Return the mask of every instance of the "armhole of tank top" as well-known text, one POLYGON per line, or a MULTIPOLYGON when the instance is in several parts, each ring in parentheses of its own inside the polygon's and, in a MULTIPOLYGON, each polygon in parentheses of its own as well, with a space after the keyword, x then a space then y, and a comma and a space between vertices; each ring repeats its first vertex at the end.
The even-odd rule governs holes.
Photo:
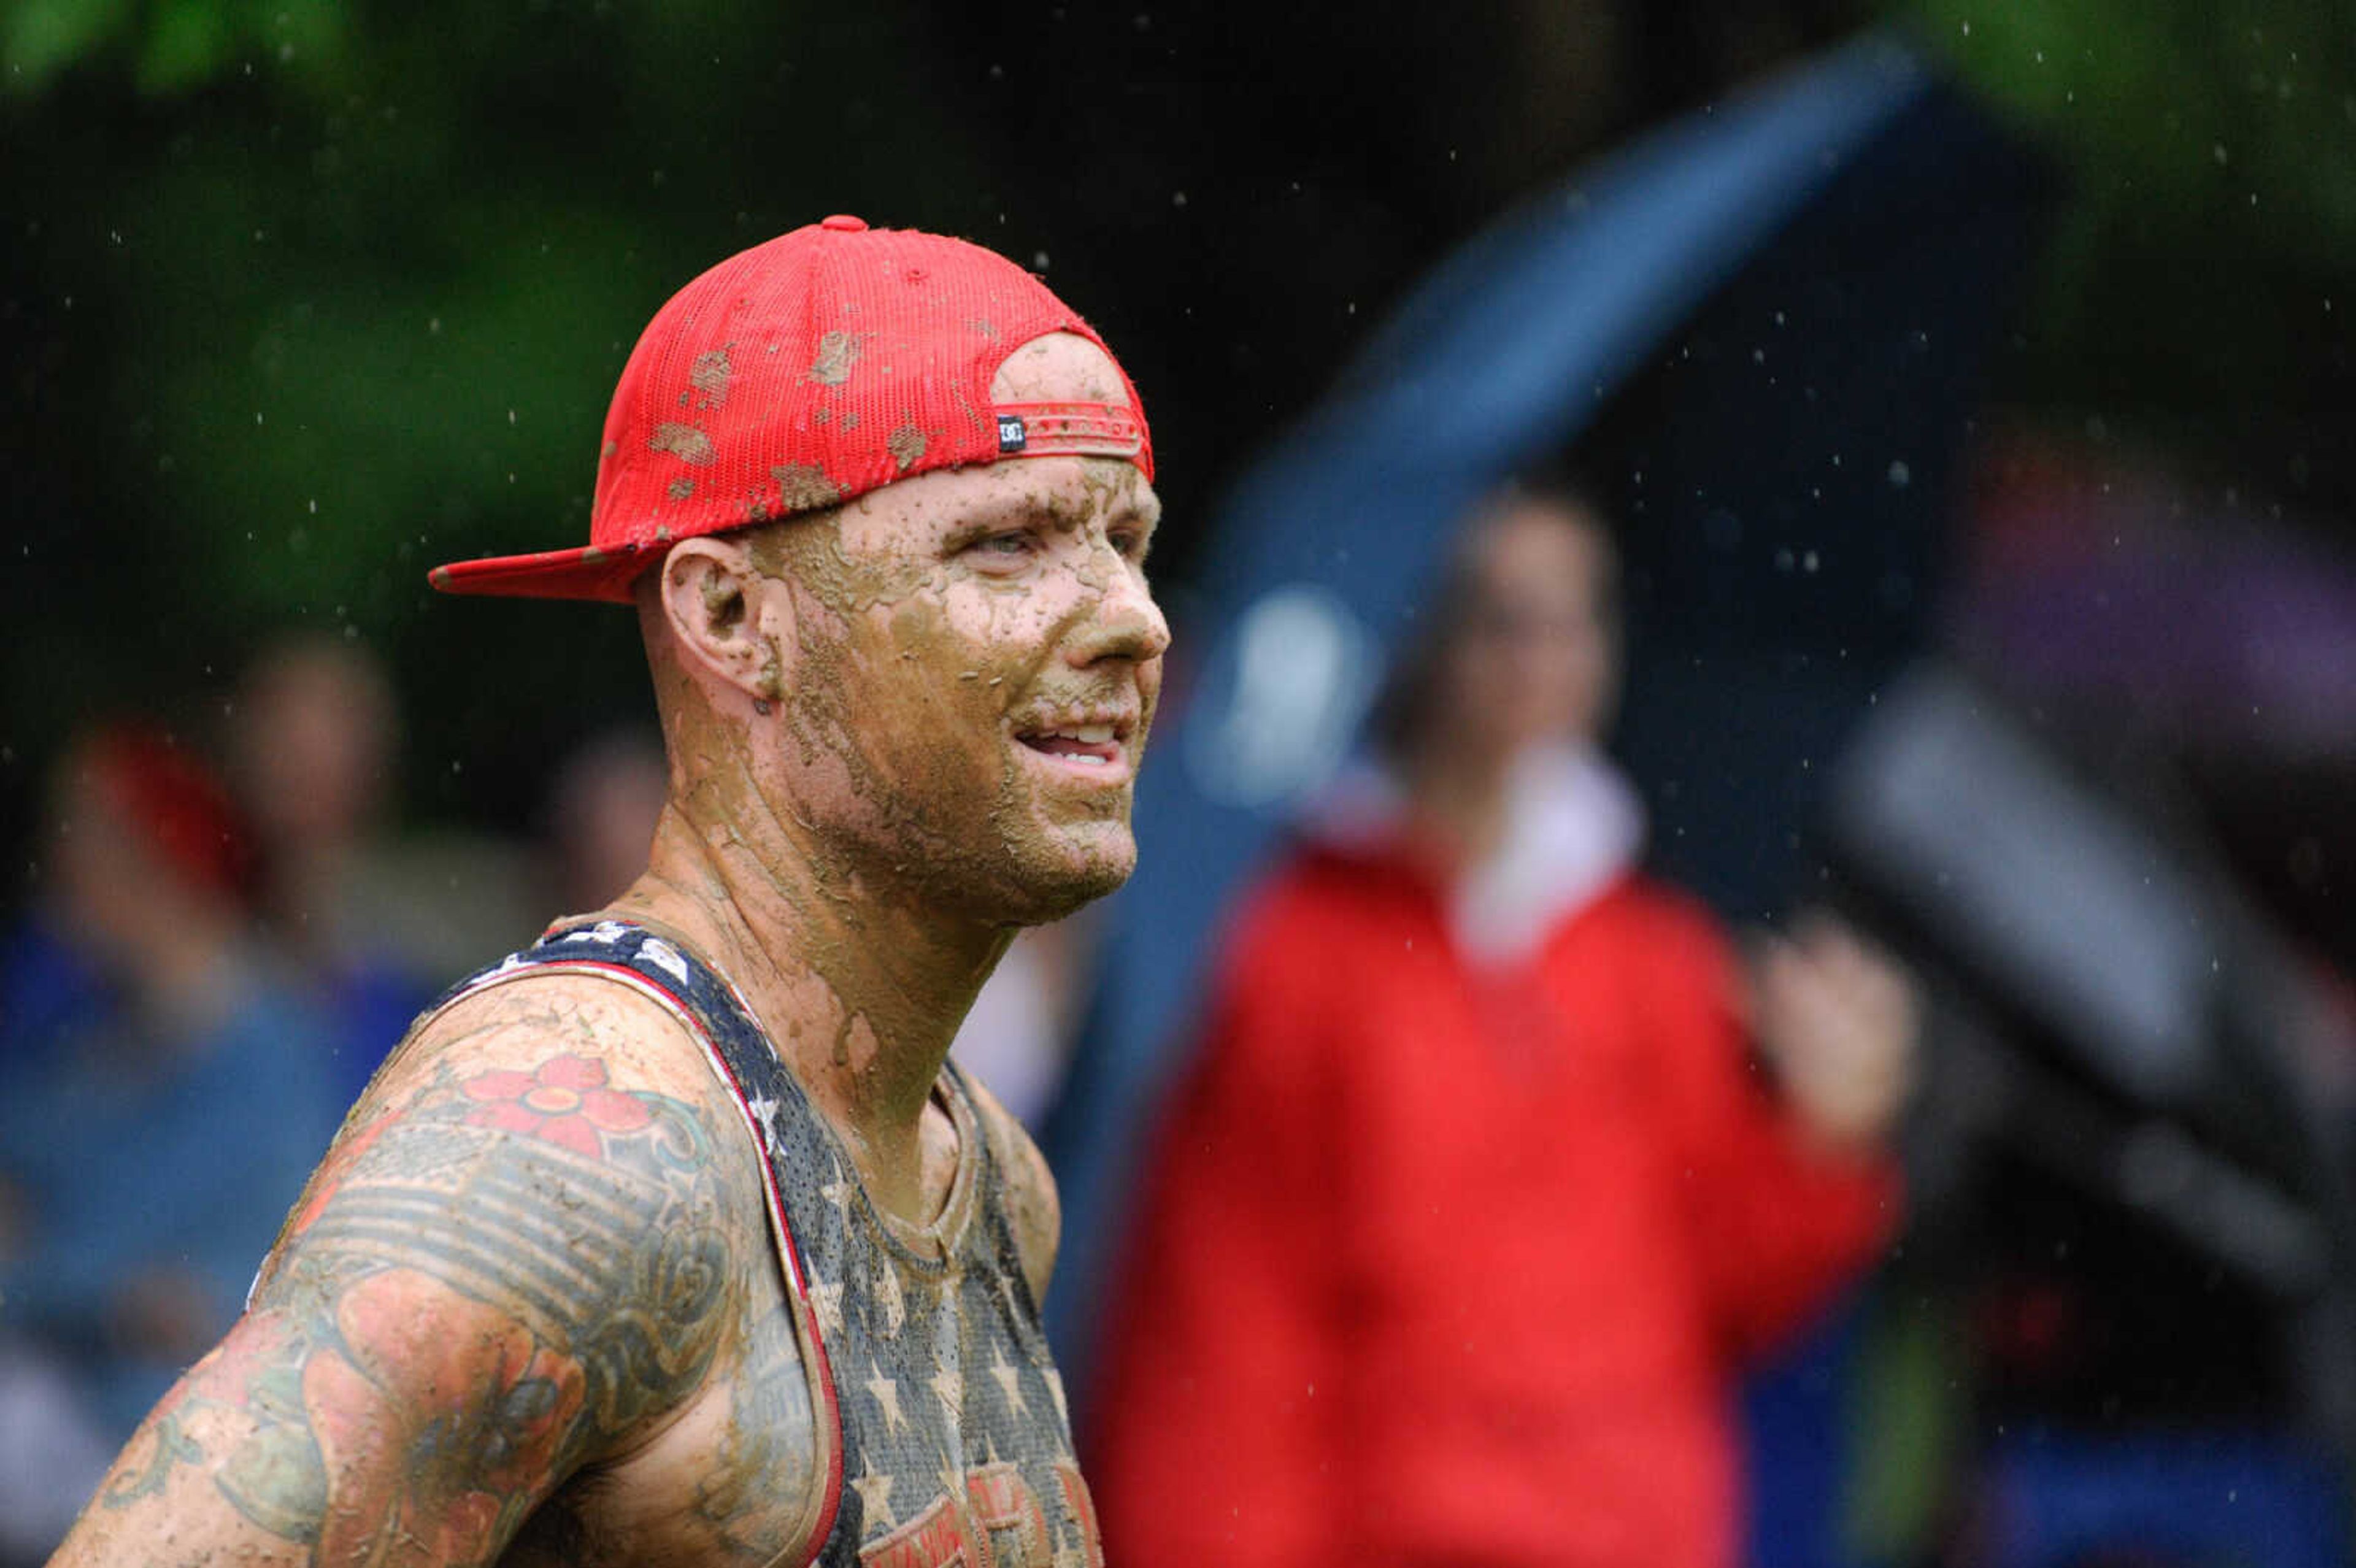
POLYGON ((978 1136, 980 1157, 976 1173, 978 1186, 994 1173, 1001 1187, 1007 1181, 1008 1162, 1000 1143, 1003 1135, 996 1125, 993 1111, 975 1090, 974 1082, 968 1071, 951 1058, 943 1058, 943 1077, 966 1110, 966 1121, 978 1136))
POLYGON ((675 993, 626 965, 594 960, 552 960, 496 969, 452 994, 413 1023, 411 1033, 422 1030, 459 1002, 506 982, 551 974, 588 975, 630 988, 670 1013, 700 1049, 707 1067, 735 1104, 761 1176, 772 1248, 795 1328, 809 1392, 822 1463, 813 1467, 814 1488, 797 1527, 793 1544, 770 1560, 765 1568, 809 1568, 823 1551, 837 1516, 843 1479, 844 1447, 840 1408, 828 1353, 821 1337, 761 1125, 744 1088, 700 1019, 675 993))
POLYGON ((970 1072, 948 1058, 943 1064, 957 1093, 962 1097, 980 1139, 981 1158, 976 1177, 976 1201, 998 1239, 1003 1242, 1034 1327, 1044 1323, 1043 1307, 1032 1286, 1028 1265, 1013 1220, 1014 1189, 1022 1165, 1010 1140, 1020 1134, 1020 1123, 992 1096, 986 1102, 970 1072))

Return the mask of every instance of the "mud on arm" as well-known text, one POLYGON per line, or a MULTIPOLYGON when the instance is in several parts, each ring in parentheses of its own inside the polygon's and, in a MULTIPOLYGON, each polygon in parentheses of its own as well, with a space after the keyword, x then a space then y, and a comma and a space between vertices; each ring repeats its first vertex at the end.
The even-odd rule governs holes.
POLYGON ((723 1128, 706 1100, 647 1042, 669 1021, 616 987, 553 979, 501 986, 460 1004, 410 1046, 356 1111, 288 1221, 249 1312, 149 1414, 84 1512, 57 1563, 211 1561, 223 1550, 254 1563, 449 1564, 490 1562, 570 1473, 649 1432, 701 1384, 725 1335, 742 1248, 766 1245, 760 1212, 723 1179, 723 1128))

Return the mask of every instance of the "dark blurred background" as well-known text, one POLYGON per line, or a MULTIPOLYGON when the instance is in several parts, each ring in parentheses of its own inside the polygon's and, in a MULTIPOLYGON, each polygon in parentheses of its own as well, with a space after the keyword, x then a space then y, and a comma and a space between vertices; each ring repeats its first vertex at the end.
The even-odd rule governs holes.
MULTIPOLYGON (((198 723, 256 642, 288 625, 359 638, 390 658, 406 697, 402 801, 414 816, 522 827, 552 749, 643 702, 626 617, 436 602, 422 577, 436 560, 583 538, 602 406, 634 332, 667 292, 717 256, 832 209, 969 235, 1031 262, 1119 344, 1152 410, 1172 518, 1162 575, 1175 592, 1192 571, 1187 523, 1312 395, 1409 281, 1504 207, 1613 142, 1891 12, 2054 158, 2070 181, 2032 305, 1997 359, 1996 400, 2100 447, 2158 446, 2225 515, 2282 511, 2344 538, 2351 485, 2346 287, 2356 250, 2356 36, 2327 4, 1569 4, 1365 7, 961 4, 394 6, 327 0, 16 0, 0 14, 0 181, 11 241, 0 261, 1 452, 14 511, 0 789, 20 843, 42 766, 77 715, 111 704, 166 705, 198 723)), ((2289 842, 2252 842, 2250 853, 2345 944, 2350 917, 2283 864, 2289 842)))
MULTIPOLYGON (((1489 224, 1612 148, 1881 26, 1952 79, 2045 179, 2033 260, 1983 353, 1929 627, 2041 745, 2168 827, 2334 1020, 2289 1033, 2347 1042, 2356 966, 2356 376, 2345 319, 2356 306, 2356 22, 2329 0, 1563 0, 1471 5, 872 4, 830 9, 728 0, 391 5, 379 0, 0 0, 0 467, 8 493, 0 785, 11 920, 57 889, 52 773, 70 739, 118 716, 156 724, 248 791, 263 698, 314 678, 336 712, 382 705, 358 752, 369 833, 409 848, 373 910, 432 926, 437 899, 466 907, 405 942, 444 978, 600 892, 548 847, 591 838, 649 708, 632 617, 575 606, 442 600, 423 581, 436 561, 581 540, 605 401, 637 330, 669 291, 722 255, 833 211, 969 236, 1036 269, 1118 347, 1152 415, 1166 519, 1155 572, 1181 628, 1203 602, 1205 520, 1424 274, 1489 224)), ((1854 1397, 1889 1437, 1851 1488, 1849 1544, 1895 1561, 1967 1534, 1932 1472, 1954 1459, 1951 1372, 1976 1369, 1989 1424, 2019 1413, 2297 1424, 2303 1361, 2261 1348, 2272 1299, 2183 1236, 2142 1251, 2108 1231, 2098 1182, 2055 1170, 2083 1125, 2059 1114, 2030 1179, 1940 1182, 1935 1138, 1927 1196, 1970 1189, 1897 1277, 1922 1310, 1865 1335, 1882 1371, 1854 1397), (2081 1299, 2055 1284, 2092 1244, 2117 1290, 2081 1299), (2109 1303, 2141 1292, 2168 1310, 2121 1317, 2109 1303)), ((1658 369, 1613 403, 1579 459, 1624 512, 1636 600, 1677 540, 1646 542, 1628 477, 1666 444, 1658 369)), ((1969 1040, 2029 1034, 1989 960, 1958 977, 1946 1062, 1976 1062, 1969 1040)), ((1885 885, 1857 901, 1935 955, 1937 912, 1885 885)), ((1676 849, 1679 805, 1655 798, 1656 837, 1676 849)), ((2345 1089, 2356 1057, 2314 1068, 2345 1089)))

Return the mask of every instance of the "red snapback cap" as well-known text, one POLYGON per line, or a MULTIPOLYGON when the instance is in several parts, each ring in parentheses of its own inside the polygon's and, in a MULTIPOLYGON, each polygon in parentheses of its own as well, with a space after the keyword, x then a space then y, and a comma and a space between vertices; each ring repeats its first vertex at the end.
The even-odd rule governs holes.
POLYGON ((989 393, 997 369, 1014 350, 1046 333, 1071 332, 1104 348, 1102 338, 1034 277, 1003 257, 967 241, 911 230, 872 229, 860 219, 836 215, 737 254, 691 282, 658 311, 627 359, 606 417, 587 547, 455 562, 430 572, 435 588, 461 593, 630 602, 632 582, 671 542, 831 507, 914 474, 1015 456, 1084 454, 1126 458, 1152 477, 1151 439, 1134 388, 1121 373, 1128 403, 993 403, 989 393))

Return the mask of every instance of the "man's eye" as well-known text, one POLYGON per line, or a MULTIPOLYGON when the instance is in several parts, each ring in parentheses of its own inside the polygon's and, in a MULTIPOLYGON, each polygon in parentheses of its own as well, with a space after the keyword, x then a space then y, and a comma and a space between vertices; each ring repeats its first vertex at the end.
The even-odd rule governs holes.
POLYGON ((1031 538, 1027 533, 1019 531, 984 536, 967 547, 967 552, 989 559, 1009 560, 1019 560, 1030 555, 1033 546, 1031 538))

